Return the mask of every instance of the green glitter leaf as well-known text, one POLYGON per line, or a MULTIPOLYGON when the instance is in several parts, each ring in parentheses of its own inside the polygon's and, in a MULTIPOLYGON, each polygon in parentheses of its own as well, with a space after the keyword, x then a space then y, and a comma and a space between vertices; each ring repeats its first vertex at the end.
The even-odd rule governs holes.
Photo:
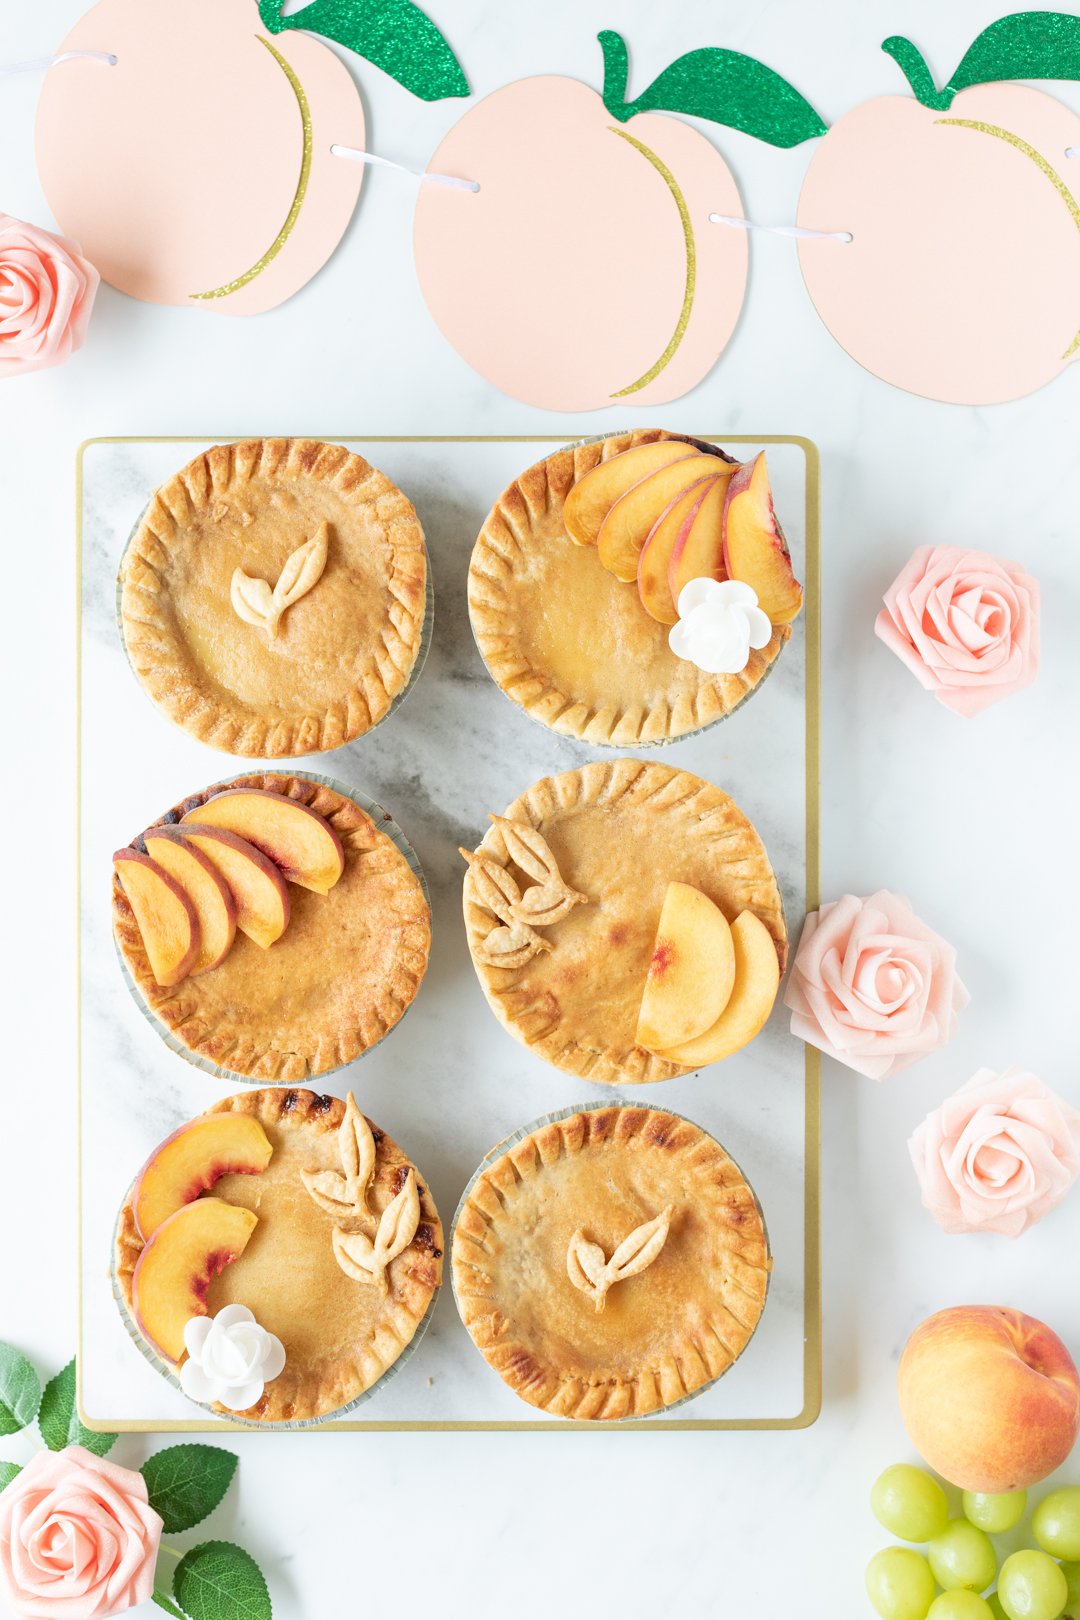
POLYGON ((900 66, 919 102, 934 110, 947 111, 957 93, 975 85, 1018 79, 1080 80, 1080 17, 1071 14, 1033 11, 1010 14, 992 24, 979 34, 942 90, 938 91, 924 58, 912 42, 900 36, 891 36, 882 47, 900 66))
POLYGON ((659 110, 703 118, 741 131, 772 146, 789 148, 825 133, 827 126, 806 99, 787 81, 764 64, 741 53, 717 47, 706 47, 688 52, 669 66, 632 102, 625 101, 629 60, 625 43, 619 34, 606 29, 598 36, 604 55, 605 73, 603 99, 608 112, 621 123, 640 112, 659 110))
POLYGON ((469 95, 469 85, 453 51, 435 24, 410 0, 314 0, 304 8, 287 16, 280 15, 282 0, 259 0, 259 13, 264 26, 273 34, 299 29, 331 39, 370 61, 417 97, 429 101, 469 95))

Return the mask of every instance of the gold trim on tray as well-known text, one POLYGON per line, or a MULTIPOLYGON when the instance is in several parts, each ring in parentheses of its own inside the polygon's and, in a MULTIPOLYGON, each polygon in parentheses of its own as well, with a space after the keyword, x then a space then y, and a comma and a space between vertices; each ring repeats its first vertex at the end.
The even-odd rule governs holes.
MULTIPOLYGON (((704 1419, 655 1417, 611 1423, 566 1420, 332 1421, 297 1432, 566 1431, 787 1431, 809 1428, 820 1414, 822 1399, 822 1331, 820 1229, 820 1055, 814 1047, 805 1047, 804 1224, 804 1303, 803 1408, 791 1418, 704 1419)), ((100 435, 79 445, 76 460, 76 853, 76 1015, 78 1020, 76 1058, 77 1197, 77 1409, 81 1421, 90 1432, 195 1434, 256 1431, 250 1425, 204 1419, 148 1421, 91 1417, 85 1410, 82 1391, 83 1329, 81 936, 79 930, 81 884, 82 635, 83 473, 85 452, 96 444, 195 444, 239 442, 245 435, 100 435)), ((820 455, 813 441, 798 435, 729 435, 708 433, 696 436, 721 444, 796 445, 806 458, 804 619, 806 640, 805 739, 806 911, 816 910, 820 901, 820 455)), ((501 443, 564 444, 574 442, 571 435, 313 435, 332 443, 501 443)))

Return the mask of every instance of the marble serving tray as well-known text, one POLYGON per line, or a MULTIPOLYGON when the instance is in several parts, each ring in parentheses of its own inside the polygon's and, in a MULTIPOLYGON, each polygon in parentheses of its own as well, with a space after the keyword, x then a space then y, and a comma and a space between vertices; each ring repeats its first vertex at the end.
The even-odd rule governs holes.
MULTIPOLYGON (((411 496, 425 528, 435 589, 435 627, 426 668, 408 697, 381 727, 345 748, 296 762, 300 768, 337 778, 387 806, 416 850, 432 893, 433 947, 429 973, 409 1016, 369 1055, 327 1077, 321 1088, 357 1100, 422 1165, 447 1227, 468 1180, 491 1147, 534 1118, 579 1104, 621 1100, 669 1107, 701 1124, 726 1146, 754 1186, 766 1214, 776 1264, 767 1305, 751 1347, 731 1372, 676 1411, 616 1426, 651 1429, 797 1428, 815 1421, 821 1399, 817 1055, 791 1038, 781 1006, 753 1045, 721 1065, 662 1084, 614 1090, 575 1080, 533 1057, 500 1027, 484 1000, 468 956, 461 913, 461 845, 476 846, 491 810, 500 810, 535 779, 610 752, 557 737, 520 711, 492 684, 470 634, 465 579, 474 538, 495 497, 518 472, 562 442, 556 438, 388 438, 323 434, 368 457, 411 496)), ((109 1281, 115 1216, 132 1178, 159 1140, 239 1085, 205 1074, 167 1046, 132 1001, 112 945, 109 900, 112 851, 186 793, 250 768, 188 737, 153 708, 127 665, 115 622, 115 577, 124 545, 153 488, 218 437, 204 440, 97 439, 81 447, 78 466, 79 588, 80 1112, 79 1405, 90 1429, 207 1432, 231 1427, 191 1404, 140 1355, 123 1325, 109 1281)), ((666 748, 663 756, 728 790, 760 830, 778 874, 793 940, 818 897, 818 457, 806 439, 703 432, 744 459, 767 447, 776 500, 808 603, 771 679, 729 720, 666 748)), ((344 1429, 611 1428, 546 1419, 516 1398, 488 1368, 460 1325, 447 1278, 426 1336, 399 1375, 378 1386, 357 1417, 324 1426, 344 1429)))

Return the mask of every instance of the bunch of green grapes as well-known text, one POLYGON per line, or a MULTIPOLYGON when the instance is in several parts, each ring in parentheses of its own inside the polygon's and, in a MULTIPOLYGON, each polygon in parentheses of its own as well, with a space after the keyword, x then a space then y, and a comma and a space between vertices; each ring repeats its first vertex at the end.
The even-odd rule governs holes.
POLYGON ((928 1471, 905 1463, 886 1468, 871 1489, 871 1507, 878 1521, 901 1541, 926 1547, 919 1553, 913 1545, 885 1547, 872 1558, 866 1570, 866 1590, 881 1620, 1064 1620, 1080 1620, 1080 1486, 1061 1487, 1048 1494, 1035 1508, 1031 1531, 1037 1546, 1012 1553, 1000 1567, 991 1536, 1015 1529, 1027 1509, 1026 1490, 1002 1494, 962 1493, 962 1517, 950 1518, 947 1498, 940 1482, 928 1471))

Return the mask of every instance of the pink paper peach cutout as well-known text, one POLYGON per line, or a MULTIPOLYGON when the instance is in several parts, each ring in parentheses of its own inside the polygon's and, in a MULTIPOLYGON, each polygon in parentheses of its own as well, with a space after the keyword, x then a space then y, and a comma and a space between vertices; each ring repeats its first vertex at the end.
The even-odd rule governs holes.
POLYGON ((1009 82, 965 88, 943 112, 903 95, 872 100, 847 113, 822 139, 807 170, 797 213, 800 226, 823 231, 851 231, 851 243, 802 239, 797 247, 807 291, 829 331, 856 361, 882 379, 913 393, 951 403, 990 404, 1022 397, 1050 382, 1080 350, 1080 192, 1066 150, 1080 146, 1080 117, 1042 91, 1009 82))
POLYGON ((464 114, 432 157, 428 170, 478 181, 476 192, 422 184, 415 214, 414 253, 420 285, 429 310, 444 336, 473 369, 506 394, 538 407, 567 411, 662 403, 682 396, 708 373, 734 332, 745 293, 749 252, 745 232, 708 221, 710 212, 742 216, 743 208, 734 179, 722 157, 705 138, 675 117, 642 112, 619 124, 593 89, 568 78, 549 76, 520 80, 494 92, 464 114))
POLYGON ((114 67, 92 60, 65 60, 48 70, 39 101, 36 132, 38 170, 47 199, 63 231, 76 238, 106 281, 133 296, 160 304, 190 304, 237 316, 259 313, 282 303, 316 274, 340 242, 355 209, 364 168, 330 155, 332 142, 364 147, 364 117, 358 91, 346 67, 318 40, 296 33, 270 37, 252 0, 102 0, 75 25, 58 50, 109 52, 118 58, 114 67))

